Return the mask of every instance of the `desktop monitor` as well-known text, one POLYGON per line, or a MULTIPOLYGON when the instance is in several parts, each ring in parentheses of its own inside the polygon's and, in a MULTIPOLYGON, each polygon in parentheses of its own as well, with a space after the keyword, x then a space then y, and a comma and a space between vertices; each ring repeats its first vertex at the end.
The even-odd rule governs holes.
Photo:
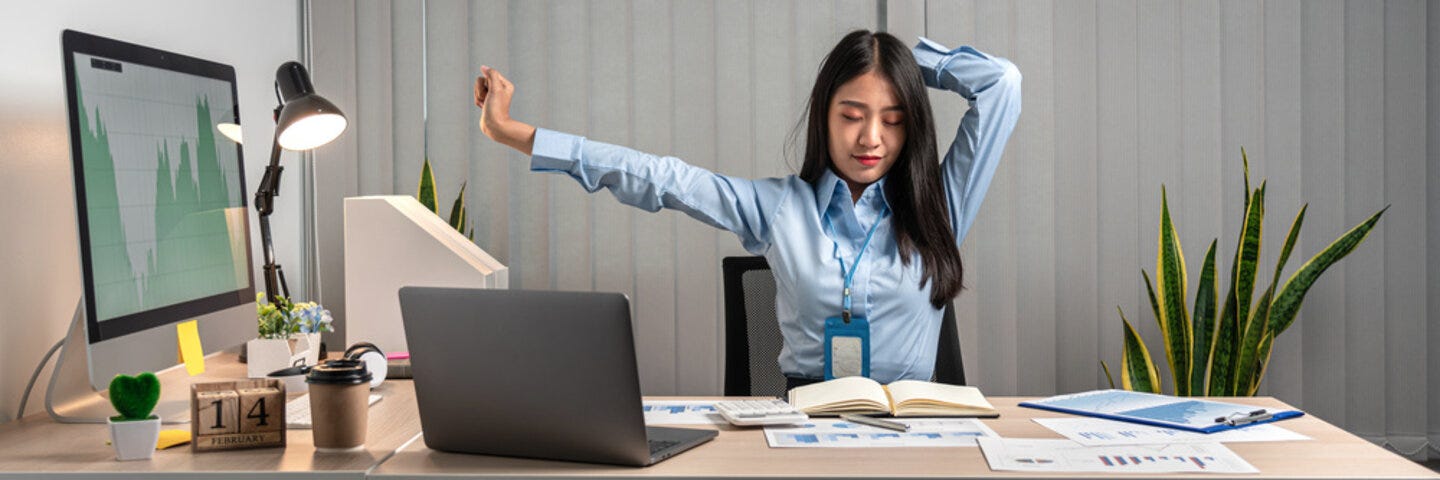
POLYGON ((83 285, 83 296, 62 357, 84 355, 89 387, 102 391, 114 375, 162 370, 177 365, 177 322, 197 320, 203 348, 212 352, 255 337, 255 299, 241 146, 216 131, 219 123, 239 123, 235 70, 231 66, 66 29, 62 37, 83 285))
POLYGON ((416 346, 408 345, 400 314, 399 289, 406 286, 455 287, 502 289, 508 288, 509 269, 414 198, 407 196, 366 196, 347 198, 344 202, 344 249, 346 305, 345 334, 348 342, 370 342, 386 353, 407 352, 416 346))

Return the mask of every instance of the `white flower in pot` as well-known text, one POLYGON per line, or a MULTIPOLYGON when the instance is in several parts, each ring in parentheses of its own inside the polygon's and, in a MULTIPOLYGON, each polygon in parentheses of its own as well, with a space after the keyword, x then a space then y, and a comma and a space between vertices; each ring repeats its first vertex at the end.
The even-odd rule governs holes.
MULTIPOLYGON (((283 296, 277 296, 274 303, 266 302, 267 297, 263 292, 257 294, 257 308, 258 338, 247 342, 247 375, 252 378, 261 378, 274 371, 293 366, 317 364, 318 360, 321 332, 333 331, 331 315, 328 310, 313 302, 293 303, 283 296)), ((291 391, 304 391, 303 382, 298 389, 293 387, 291 391)))

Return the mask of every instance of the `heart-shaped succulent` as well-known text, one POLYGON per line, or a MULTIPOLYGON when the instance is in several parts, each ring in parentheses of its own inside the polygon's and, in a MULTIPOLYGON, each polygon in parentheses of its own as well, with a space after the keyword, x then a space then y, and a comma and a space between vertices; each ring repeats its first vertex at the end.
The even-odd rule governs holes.
POLYGON ((110 401, 123 420, 141 420, 148 419, 159 400, 161 388, 159 380, 151 373, 146 372, 136 376, 118 375, 113 378, 109 386, 110 401))

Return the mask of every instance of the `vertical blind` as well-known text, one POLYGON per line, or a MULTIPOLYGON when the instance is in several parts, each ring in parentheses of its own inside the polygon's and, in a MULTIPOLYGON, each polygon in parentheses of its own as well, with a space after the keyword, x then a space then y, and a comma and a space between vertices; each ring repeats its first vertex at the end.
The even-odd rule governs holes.
MULTIPOLYGON (((723 333, 719 264, 722 257, 745 254, 734 237, 671 211, 652 214, 622 206, 606 193, 587 194, 567 177, 529 173, 528 159, 482 136, 470 89, 481 64, 499 69, 517 85, 512 116, 533 124, 682 159, 728 175, 765 178, 797 172, 796 152, 786 146, 823 56, 844 33, 856 28, 883 28, 910 44, 922 33, 950 46, 966 44, 1013 60, 1024 74, 1024 112, 963 252, 968 287, 955 302, 968 377, 989 395, 1044 395, 1108 387, 1101 360, 1118 373, 1121 339, 1119 306, 1160 356, 1159 336, 1139 271, 1153 271, 1163 184, 1194 276, 1212 238, 1222 271, 1234 252, 1244 198, 1240 150, 1249 151, 1252 181, 1269 180, 1260 281, 1268 281, 1290 222, 1303 203, 1309 205, 1303 232, 1285 277, 1343 232, 1386 205, 1392 207, 1363 245, 1314 284, 1296 325, 1278 338, 1261 395, 1273 395, 1364 437, 1420 457, 1440 434, 1440 319, 1428 306, 1440 293, 1440 197, 1435 156, 1440 147, 1440 10, 1420 1, 924 1, 565 1, 435 0, 404 2, 314 0, 315 15, 337 14, 354 24, 315 29, 317 53, 328 43, 354 45, 328 74, 350 82, 356 128, 344 194, 414 194, 425 157, 435 168, 444 215, 463 182, 478 244, 511 267, 511 288, 616 291, 631 296, 643 391, 653 395, 710 395, 722 391, 723 333)), ((931 92, 943 152, 967 106, 952 93, 931 92)), ((333 281, 321 287, 327 296, 344 295, 333 281)), ((322 253, 340 240, 321 232, 322 253)), ((334 264, 321 266, 323 280, 337 276, 334 264)))

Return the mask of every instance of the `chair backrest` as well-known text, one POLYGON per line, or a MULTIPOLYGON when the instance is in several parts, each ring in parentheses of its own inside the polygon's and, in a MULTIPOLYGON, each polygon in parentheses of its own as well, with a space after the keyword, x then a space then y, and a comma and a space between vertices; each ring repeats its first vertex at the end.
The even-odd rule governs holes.
POLYGON ((786 380, 781 372, 777 361, 783 341, 779 328, 775 305, 776 286, 774 278, 766 260, 760 256, 725 257, 722 262, 726 331, 725 396, 774 396, 783 398, 786 391, 786 380))
MULTIPOLYGON (((722 262, 726 329, 725 396, 785 396, 786 380, 780 372, 777 360, 782 342, 775 306, 776 287, 774 278, 766 260, 760 256, 725 257, 722 262)), ((944 312, 937 353, 934 381, 947 384, 964 385, 965 381, 956 325, 952 306, 947 306, 944 312)))

